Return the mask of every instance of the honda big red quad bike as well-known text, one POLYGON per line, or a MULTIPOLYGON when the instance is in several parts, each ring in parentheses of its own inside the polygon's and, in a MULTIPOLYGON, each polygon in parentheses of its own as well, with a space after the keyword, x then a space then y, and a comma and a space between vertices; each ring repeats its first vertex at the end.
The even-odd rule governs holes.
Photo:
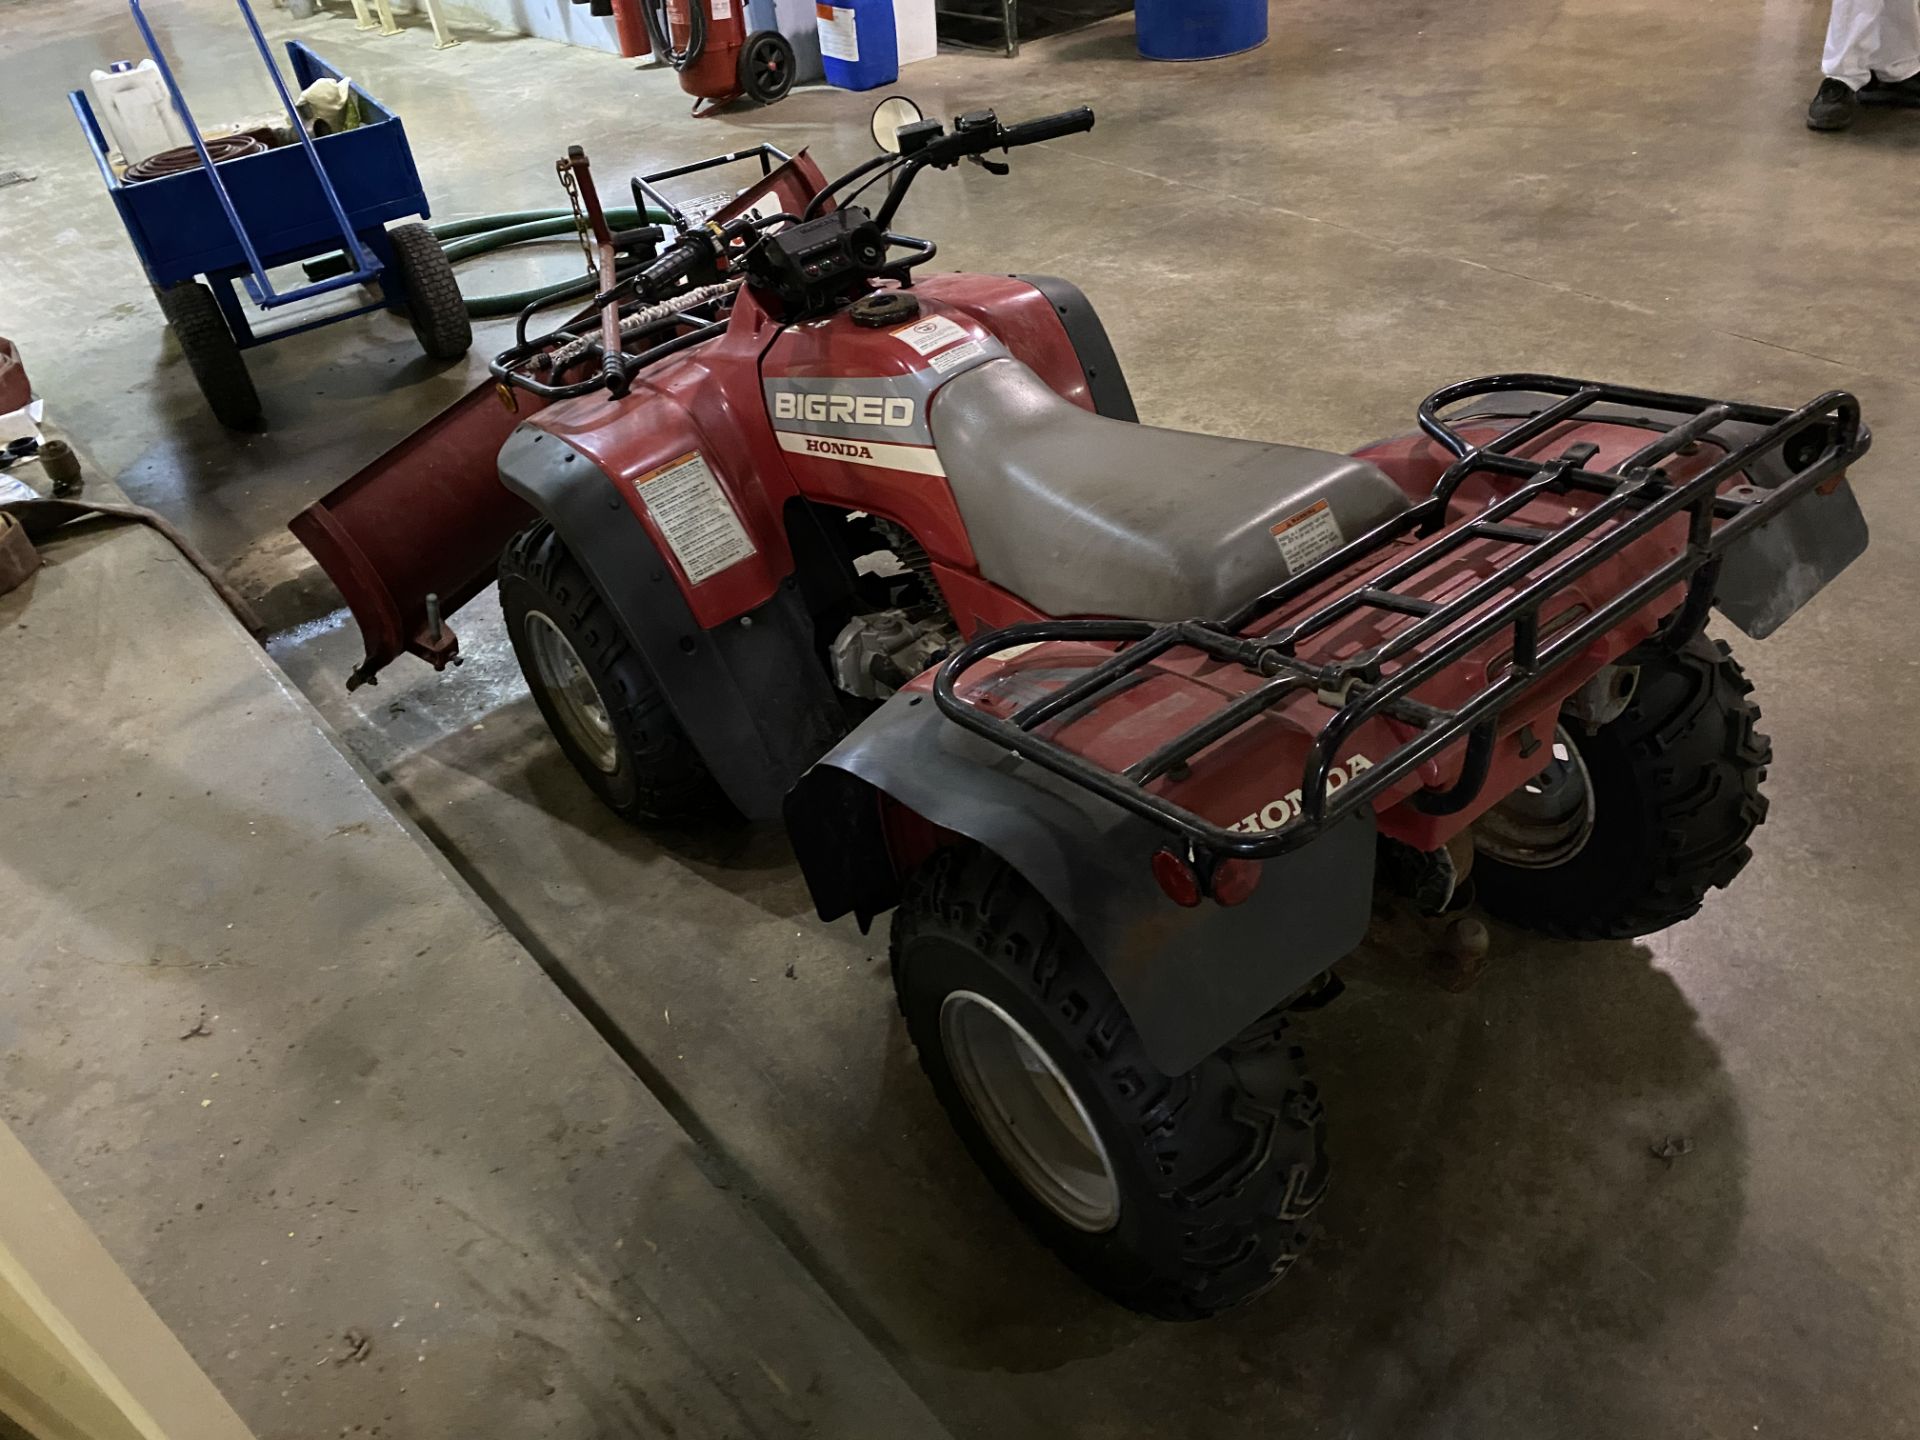
POLYGON ((1345 455, 1143 426, 1107 338, 1084 295, 1056 278, 922 273, 936 246, 892 231, 902 200, 922 173, 1093 128, 1088 110, 1008 127, 983 110, 944 126, 893 100, 875 118, 890 151, 828 185, 809 159, 762 148, 706 164, 758 160, 763 176, 709 215, 672 204, 653 175, 634 183, 674 224, 625 234, 608 230, 582 154, 561 163, 595 262, 571 321, 518 341, 494 366, 511 411, 479 391, 295 522, 352 604, 369 644, 358 682, 406 650, 443 665, 458 652, 445 618, 496 575, 510 637, 540 708, 583 779, 620 815, 647 821, 723 807, 785 820, 821 917, 892 915, 891 957, 900 1006, 926 1072, 968 1148, 1027 1223, 1085 1279, 1122 1303, 1162 1317, 1201 1317, 1259 1294, 1295 1259, 1328 1186, 1322 1103, 1287 1035, 1288 1010, 1328 998, 1331 967, 1363 937, 1377 875, 1399 881, 1436 912, 1458 901, 1470 867, 1477 901, 1511 923, 1571 939, 1640 936, 1684 920, 1746 863, 1770 753, 1740 667, 1702 628, 1713 607, 1754 637, 1768 634, 1865 549, 1865 526, 1844 474, 1869 445, 1854 397, 1833 391, 1791 410, 1530 373, 1448 384, 1419 404, 1417 432, 1345 455))

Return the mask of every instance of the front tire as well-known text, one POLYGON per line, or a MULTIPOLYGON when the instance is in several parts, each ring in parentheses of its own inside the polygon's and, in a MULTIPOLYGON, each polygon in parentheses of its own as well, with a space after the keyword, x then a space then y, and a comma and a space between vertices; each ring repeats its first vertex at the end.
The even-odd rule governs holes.
POLYGON ((909 879, 892 927, 893 973, 902 1014, 934 1090, 972 1156, 1034 1233, 1086 1282, 1124 1306, 1164 1319, 1197 1320, 1251 1300, 1272 1286, 1300 1253, 1327 1185, 1323 1110, 1279 1015, 1269 1017, 1184 1075, 1166 1076, 1149 1061, 1123 1005, 1066 924, 1016 872, 988 852, 960 846, 939 852, 909 879))
POLYGON ((1760 786, 1772 756, 1747 679, 1725 643, 1698 637, 1677 654, 1645 661, 1634 696, 1619 716, 1590 733, 1577 724, 1563 725, 1555 738, 1575 753, 1552 762, 1528 795, 1517 794, 1491 812, 1476 828, 1475 894, 1488 911, 1511 923, 1561 939, 1631 939, 1664 929, 1696 914, 1709 890, 1728 885, 1752 857, 1747 841, 1767 812, 1760 786), (1585 789, 1585 810, 1554 802, 1559 784, 1577 773, 1585 789))
POLYGON ((583 780, 614 813, 629 821, 672 821, 728 810, 700 755, 673 714, 654 677, 589 578, 548 523, 542 520, 515 537, 500 557, 499 578, 501 605, 517 660, 549 728, 583 780))

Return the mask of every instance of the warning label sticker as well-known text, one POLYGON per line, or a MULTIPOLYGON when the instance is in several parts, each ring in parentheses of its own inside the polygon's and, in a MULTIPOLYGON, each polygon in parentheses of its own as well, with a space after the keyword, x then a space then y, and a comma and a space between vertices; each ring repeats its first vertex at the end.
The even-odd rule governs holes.
POLYGON ((858 33, 854 8, 842 5, 816 4, 818 39, 823 56, 850 63, 857 63, 860 58, 858 33))
POLYGON ((703 457, 697 452, 691 452, 644 476, 635 483, 638 495, 690 582, 697 584, 758 552, 703 457))
POLYGON ((1297 574, 1321 558, 1345 545, 1345 539, 1327 502, 1321 500, 1270 528, 1290 573, 1297 574))
POLYGON ((893 331, 894 335, 924 357, 968 338, 968 331, 949 318, 941 316, 921 320, 893 331))
POLYGON ((930 368, 943 375, 983 355, 985 349, 978 341, 969 341, 964 344, 943 352, 933 357, 930 362, 930 368))

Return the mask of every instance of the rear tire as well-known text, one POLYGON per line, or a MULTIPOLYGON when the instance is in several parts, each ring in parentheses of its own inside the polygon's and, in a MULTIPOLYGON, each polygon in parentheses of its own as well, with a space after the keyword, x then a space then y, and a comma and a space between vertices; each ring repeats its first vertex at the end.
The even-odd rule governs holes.
POLYGON ((1124 1306, 1164 1319, 1196 1320, 1248 1301, 1272 1286, 1302 1251, 1327 1184, 1323 1109, 1278 1015, 1268 1017, 1184 1075, 1166 1076, 1151 1064, 1120 1000, 1067 925, 1016 872, 986 851, 960 846, 940 851, 909 879, 892 927, 892 965, 899 1003, 924 1071, 972 1156, 1034 1233, 1086 1282, 1124 1306), (1032 1076, 1041 1107, 994 1101, 1032 1076), (995 1044, 1000 1045, 1002 1088, 985 1079, 995 1044), (1057 1157, 1038 1183, 1027 1178, 1042 1153, 1057 1157))
POLYGON ((244 430, 258 427, 263 409, 239 347, 209 287, 198 280, 185 280, 154 292, 197 383, 213 414, 225 427, 244 430))
POLYGON ((467 354, 472 343, 472 325, 453 268, 440 243, 427 226, 416 221, 394 226, 386 231, 407 295, 406 308, 410 324, 423 351, 432 359, 455 360, 467 354))
POLYGON ((499 577, 501 604, 516 657, 549 728, 578 773, 611 810, 630 821, 668 821, 727 811, 728 805, 643 660, 589 578, 548 523, 542 520, 515 537, 500 556, 499 577))
POLYGON ((1767 738, 1756 730, 1760 710, 1748 697, 1752 687, 1725 643, 1698 637, 1679 653, 1643 662, 1634 696, 1620 716, 1591 732, 1572 722, 1563 727, 1584 767, 1591 797, 1590 832, 1574 853, 1545 864, 1515 864, 1489 853, 1483 839, 1473 873, 1476 895, 1488 911, 1511 923, 1562 939, 1639 938, 1694 916, 1710 889, 1727 886, 1752 856, 1747 842, 1768 811, 1760 787, 1772 755, 1767 738))

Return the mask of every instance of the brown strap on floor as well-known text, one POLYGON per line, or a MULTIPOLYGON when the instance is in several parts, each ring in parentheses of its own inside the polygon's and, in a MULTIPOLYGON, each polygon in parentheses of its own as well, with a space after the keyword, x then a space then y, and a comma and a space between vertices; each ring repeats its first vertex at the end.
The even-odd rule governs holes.
POLYGON ((24 582, 39 567, 40 559, 23 526, 6 513, 0 510, 0 595, 10 592, 24 582))
MULTIPOLYGON (((245 627, 258 638, 265 629, 244 598, 217 572, 210 562, 169 521, 151 509, 133 504, 77 499, 40 498, 0 502, 0 525, 10 519, 17 521, 28 541, 42 542, 62 527, 79 520, 97 516, 147 525, 169 541, 208 582, 245 627)), ((0 592, 10 587, 0 582, 0 592)))

